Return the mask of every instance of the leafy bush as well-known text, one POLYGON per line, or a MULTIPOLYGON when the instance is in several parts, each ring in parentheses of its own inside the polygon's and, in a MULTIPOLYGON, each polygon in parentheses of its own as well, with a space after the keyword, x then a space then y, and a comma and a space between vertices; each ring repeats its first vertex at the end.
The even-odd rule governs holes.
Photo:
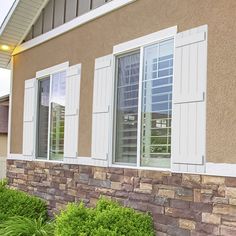
POLYGON ((7 179, 1 179, 0 182, 0 188, 2 188, 6 187, 7 183, 7 179))
POLYGON ((102 198, 98 202, 96 208, 86 208, 83 203, 78 204, 72 203, 73 204, 68 204, 67 208, 63 211, 56 218, 55 228, 55 232, 56 236, 123 236, 153 236, 154 234, 152 219, 150 215, 137 212, 134 210, 129 208, 123 207, 119 204, 102 198))
POLYGON ((23 192, 16 190, 10 189, 5 186, 5 183, 1 184, 0 185, 0 223, 1 223, 5 221, 9 218, 13 216, 24 216, 33 219, 37 219, 41 216, 43 220, 47 220, 47 210, 46 203, 42 200, 36 197, 31 196, 23 192))
POLYGON ((0 235, 3 236, 53 236, 54 234, 54 227, 53 223, 45 223, 43 218, 41 217, 38 219, 30 219, 26 217, 19 216, 15 216, 10 218, 6 221, 0 225, 0 235))

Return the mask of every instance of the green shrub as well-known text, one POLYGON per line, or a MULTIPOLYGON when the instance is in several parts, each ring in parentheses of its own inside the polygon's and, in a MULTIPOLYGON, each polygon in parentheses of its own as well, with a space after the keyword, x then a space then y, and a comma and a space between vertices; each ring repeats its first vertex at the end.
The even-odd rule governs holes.
POLYGON ((41 216, 45 221, 47 218, 47 207, 45 202, 37 197, 31 196, 23 192, 16 190, 10 189, 3 185, 1 185, 0 190, 0 223, 4 222, 5 221, 10 217, 15 216, 24 216, 33 219, 37 219, 41 216))
POLYGON ((65 210, 61 212, 61 214, 56 217, 55 230, 56 236, 153 236, 154 234, 152 219, 150 215, 137 212, 134 210, 129 208, 123 207, 119 204, 102 198, 98 202, 96 208, 86 208, 83 203, 77 204, 69 204, 65 210))
POLYGON ((38 219, 30 219, 26 217, 19 216, 15 216, 10 218, 6 221, 0 225, 0 235, 3 236, 53 236, 54 234, 54 226, 52 222, 45 223, 43 218, 41 217, 38 219))
POLYGON ((6 187, 7 183, 7 179, 1 179, 0 182, 0 188, 2 188, 6 187))

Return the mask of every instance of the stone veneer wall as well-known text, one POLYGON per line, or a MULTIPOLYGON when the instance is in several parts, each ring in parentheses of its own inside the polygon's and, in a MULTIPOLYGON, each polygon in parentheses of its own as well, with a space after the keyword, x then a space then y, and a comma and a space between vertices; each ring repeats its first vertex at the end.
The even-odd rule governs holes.
POLYGON ((89 206, 93 206, 101 194, 120 202, 125 205, 141 211, 150 211, 153 215, 155 227, 158 236, 169 235, 176 235, 180 236, 191 235, 232 235, 236 236, 236 178, 206 176, 153 171, 118 168, 107 168, 61 164, 45 162, 33 162, 8 160, 8 176, 10 186, 17 188, 45 199, 48 203, 50 212, 55 212, 64 207, 67 202, 76 201, 83 201, 89 206))

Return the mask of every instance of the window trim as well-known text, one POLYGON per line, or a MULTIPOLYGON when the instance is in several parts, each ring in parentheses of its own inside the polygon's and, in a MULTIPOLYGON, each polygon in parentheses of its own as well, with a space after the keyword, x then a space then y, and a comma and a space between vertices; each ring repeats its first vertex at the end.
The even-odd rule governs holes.
MULTIPOLYGON (((175 37, 177 33, 177 25, 145 36, 137 38, 133 40, 116 45, 113 47, 114 67, 113 77, 114 85, 113 89, 114 93, 112 104, 112 142, 110 142, 111 157, 108 163, 113 167, 127 167, 139 169, 151 170, 170 171, 172 163, 170 162, 170 168, 153 167, 149 167, 141 166, 141 157, 140 153, 141 149, 141 118, 142 96, 142 92, 139 92, 138 103, 138 119, 137 142, 137 160, 136 164, 123 163, 119 163, 115 162, 116 128, 116 119, 117 83, 117 59, 119 56, 134 52, 140 50, 140 57, 139 80, 139 91, 142 91, 142 80, 143 72, 144 48, 150 45, 164 41, 170 39, 174 39, 174 49, 175 47, 175 37)), ((175 59, 173 54, 173 78, 174 76, 174 61, 175 59)))
POLYGON ((39 94, 39 81, 44 79, 49 76, 50 82, 49 94, 51 95, 51 84, 52 74, 57 73, 62 71, 66 71, 69 67, 69 61, 62 63, 36 72, 36 99, 37 97, 36 104, 36 112, 35 110, 36 120, 34 130, 35 143, 34 144, 35 151, 34 160, 44 161, 59 162, 63 162, 64 158, 64 156, 62 160, 51 160, 49 159, 50 131, 51 114, 50 109, 51 105, 50 98, 49 99, 49 108, 48 127, 49 125, 48 134, 48 142, 47 155, 46 159, 43 157, 38 156, 38 143, 37 145, 38 139, 38 115, 39 109, 38 111, 38 106, 39 98, 38 100, 39 94))

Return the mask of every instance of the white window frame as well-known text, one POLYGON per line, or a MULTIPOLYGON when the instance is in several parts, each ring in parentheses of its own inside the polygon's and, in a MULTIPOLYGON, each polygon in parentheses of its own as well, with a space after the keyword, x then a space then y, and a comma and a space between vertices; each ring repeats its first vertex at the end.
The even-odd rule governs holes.
POLYGON ((36 72, 36 98, 37 96, 36 104, 36 108, 35 112, 36 116, 35 129, 34 127, 35 147, 35 155, 34 159, 38 161, 57 162, 63 162, 64 158, 64 156, 62 160, 50 160, 49 157, 50 139, 51 111, 50 113, 51 101, 51 97, 50 95, 49 97, 49 108, 48 127, 48 141, 47 154, 47 158, 38 156, 37 142, 38 142, 38 108, 39 86, 39 81, 40 81, 48 77, 50 80, 49 96, 50 94, 51 95, 52 90, 51 92, 52 86, 51 88, 52 82, 51 84, 52 79, 52 75, 59 72, 66 71, 69 66, 69 62, 65 62, 60 64, 59 64, 43 70, 36 72))
MULTIPOLYGON (((177 33, 177 26, 175 26, 138 38, 130 41, 119 44, 113 47, 113 54, 114 66, 113 77, 114 75, 113 81, 115 81, 113 90, 114 94, 112 104, 112 128, 113 126, 112 133, 112 140, 110 143, 112 153, 111 157, 109 161, 110 166, 115 167, 127 167, 137 169, 154 170, 169 171, 172 169, 170 168, 150 167, 140 166, 141 158, 140 152, 141 150, 141 118, 142 96, 142 82, 143 72, 144 48, 151 45, 170 39, 174 39, 174 49, 175 47, 175 37, 177 33), (117 84, 116 62, 116 58, 124 54, 130 53, 136 50, 140 50, 140 57, 139 80, 139 89, 138 106, 138 110, 137 145, 137 164, 119 163, 114 163, 115 155, 116 131, 116 107, 117 93, 117 89, 116 82, 117 84)), ((173 54, 173 71, 174 69, 174 61, 175 59, 173 54)), ((173 75, 174 77, 174 70, 173 75)))

